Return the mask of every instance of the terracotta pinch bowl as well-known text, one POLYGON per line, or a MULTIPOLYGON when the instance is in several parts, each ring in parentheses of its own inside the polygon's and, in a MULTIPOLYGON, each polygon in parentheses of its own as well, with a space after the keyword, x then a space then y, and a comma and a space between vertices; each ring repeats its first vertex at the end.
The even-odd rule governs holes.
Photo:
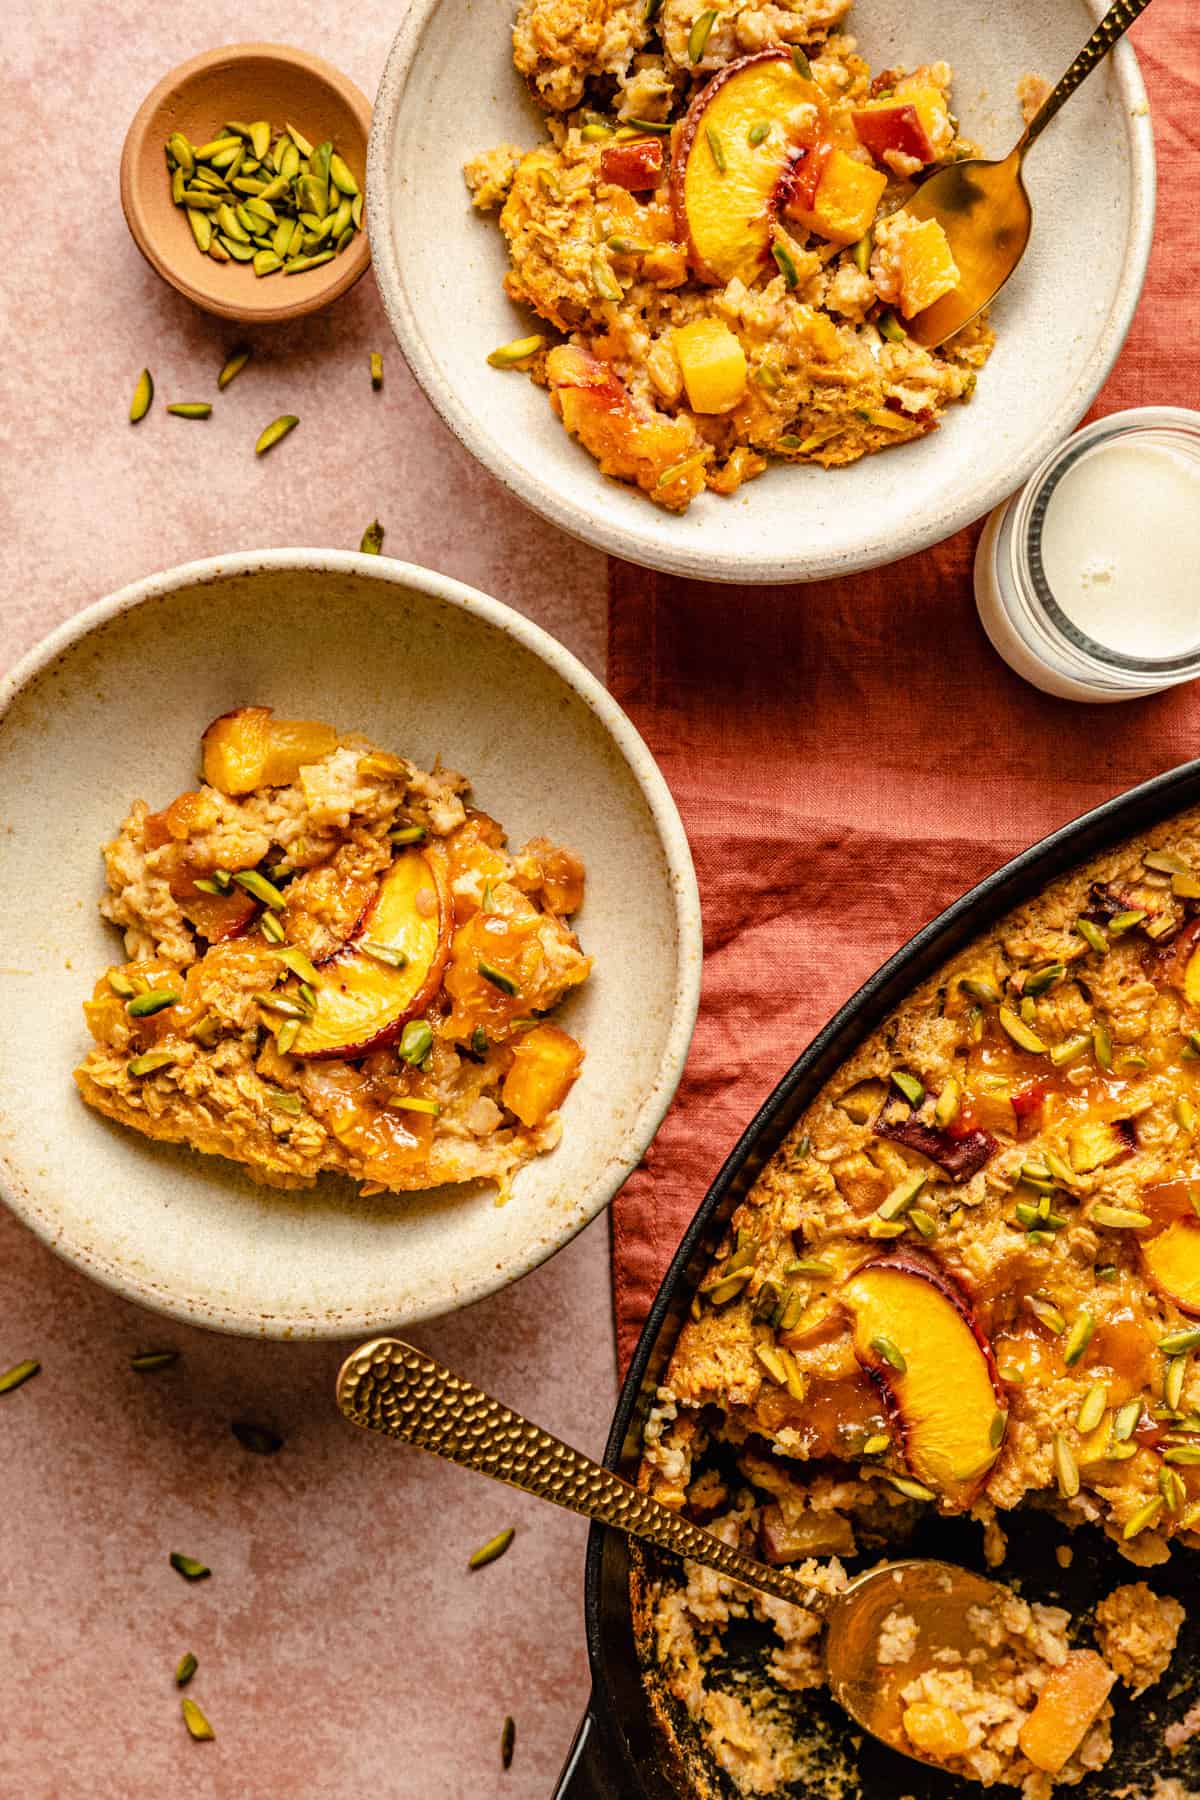
POLYGON ((364 275, 371 258, 365 223, 342 253, 317 268, 288 276, 280 271, 260 279, 248 263, 220 263, 199 251, 184 208, 174 204, 164 148, 172 132, 182 131, 194 145, 212 140, 227 119, 269 120, 275 133, 290 123, 314 144, 329 139, 364 193, 367 142, 371 120, 371 104, 352 82, 320 57, 288 46, 265 43, 225 45, 184 62, 164 76, 139 107, 124 141, 120 169, 121 202, 130 231, 145 260, 175 289, 207 312, 249 324, 279 323, 318 311, 349 290, 364 275))

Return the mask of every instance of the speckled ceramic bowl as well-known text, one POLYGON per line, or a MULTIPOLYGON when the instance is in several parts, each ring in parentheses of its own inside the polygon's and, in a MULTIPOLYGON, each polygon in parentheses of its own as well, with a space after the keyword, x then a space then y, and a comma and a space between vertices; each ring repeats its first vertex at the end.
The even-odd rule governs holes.
POLYGON ((604 1207, 645 1151, 677 1086, 696 1015, 702 952, 698 898, 686 839, 673 802, 644 743, 599 683, 553 639, 501 603, 439 575, 388 559, 336 551, 278 550, 196 561, 125 589, 71 620, 22 662, 0 690, 0 1188, 11 1207, 58 1253, 122 1294, 177 1317, 232 1332, 278 1337, 340 1336, 402 1326, 482 1297, 541 1263, 604 1207), (583 1072, 564 1108, 563 1144, 519 1173, 507 1206, 472 1188, 361 1200, 353 1184, 328 1176, 313 1190, 288 1194, 255 1186, 229 1162, 141 1139, 86 1108, 70 1076, 88 1044, 80 1005, 121 941, 96 911, 103 886, 99 846, 114 834, 133 797, 159 803, 196 781, 199 731, 215 714, 251 700, 362 730, 430 767, 436 755, 472 776, 478 803, 501 819, 517 842, 539 830, 579 848, 588 866, 588 890, 577 928, 597 968, 564 1015, 588 1051, 583 1072))
MULTIPOLYGON (((495 219, 472 213, 461 172, 464 158, 507 140, 532 148, 546 134, 512 64, 508 25, 513 8, 466 0, 411 0, 391 51, 376 102, 368 158, 368 214, 376 276, 393 329, 418 380, 460 440, 522 500, 574 535, 644 565, 710 580, 768 583, 840 576, 917 552, 984 514, 1018 486, 1091 405, 1125 337, 1141 291, 1154 223, 1154 159, 1143 85, 1128 41, 1078 92, 1030 154, 1027 175, 1035 216, 1033 240, 1021 267, 993 309, 998 342, 970 406, 950 408, 938 432, 840 471, 776 466, 729 499, 704 494, 679 518, 598 473, 592 458, 567 438, 541 391, 519 374, 496 372, 484 360, 492 348, 534 328, 532 316, 512 306, 500 286, 507 259, 495 219)), ((1056 79, 1082 45, 1104 5, 1095 0, 857 0, 848 22, 873 69, 946 58, 956 70, 955 106, 964 130, 993 155, 1008 152, 1021 128, 1015 85, 1030 70, 1056 79)))

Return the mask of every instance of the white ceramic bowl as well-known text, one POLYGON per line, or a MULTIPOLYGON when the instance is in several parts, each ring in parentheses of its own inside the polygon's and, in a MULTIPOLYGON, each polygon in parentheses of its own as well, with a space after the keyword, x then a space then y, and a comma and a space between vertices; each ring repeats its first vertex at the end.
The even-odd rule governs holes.
POLYGON ((22 662, 0 689, 0 993, 0 1185, 11 1207, 58 1253, 122 1294, 174 1316, 227 1331, 283 1338, 355 1335, 409 1324, 482 1297, 541 1263, 605 1206, 647 1148, 679 1081, 697 1009, 702 950, 698 899, 688 847, 675 806, 645 745, 608 694, 564 648, 515 612, 458 582, 393 560, 337 551, 277 550, 197 561, 126 588, 71 620, 22 662), (215 714, 250 700, 360 729, 429 767, 437 755, 474 778, 477 803, 501 818, 516 842, 539 830, 579 848, 588 866, 588 892, 577 924, 596 973, 566 1010, 588 1058, 565 1108, 561 1147, 522 1170, 506 1207, 471 1189, 365 1200, 337 1177, 294 1195, 257 1187, 230 1162, 143 1140, 86 1108, 70 1076, 88 1043, 80 1005, 121 941, 96 912, 103 885, 99 846, 114 834, 133 797, 159 804, 196 781, 199 731, 215 714))
MULTIPOLYGON (((840 576, 916 552, 982 515, 1016 487, 1090 406, 1124 340, 1140 293, 1152 237, 1155 187, 1152 135, 1140 73, 1128 42, 1082 87, 1030 154, 1027 173, 1035 214, 1034 237, 1020 269, 993 309, 998 344, 969 407, 951 408, 937 433, 838 471, 776 466, 729 500, 704 494, 682 518, 663 512, 631 489, 600 477, 592 458, 567 438, 542 392, 520 375, 493 371, 484 361, 490 349, 534 327, 501 291, 506 259, 495 218, 472 213, 460 169, 465 157, 506 140, 533 147, 545 134, 511 64, 508 26, 514 0, 499 8, 476 0, 411 0, 390 54, 375 107, 368 157, 368 215, 375 271, 392 327, 420 384, 455 434, 514 494, 567 531, 636 563, 706 579, 767 583, 840 576)), ((964 130, 992 154, 1004 154, 1019 133, 1016 81, 1031 70, 1055 79, 1074 57, 1102 8, 1071 0, 859 0, 849 22, 873 68, 945 58, 956 68, 955 102, 964 130)))

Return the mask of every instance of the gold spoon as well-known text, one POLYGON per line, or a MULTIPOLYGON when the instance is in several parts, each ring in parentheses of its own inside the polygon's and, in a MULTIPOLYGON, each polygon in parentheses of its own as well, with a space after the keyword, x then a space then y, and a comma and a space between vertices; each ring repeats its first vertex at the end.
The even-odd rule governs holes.
POLYGON ((1031 230, 1032 209, 1021 174, 1026 153, 1061 107, 1148 6, 1151 0, 1116 0, 1037 112, 1013 150, 1001 161, 972 159, 945 166, 927 179, 902 209, 919 220, 935 218, 943 227, 960 274, 959 286, 905 324, 909 335, 925 347, 934 348, 964 328, 996 295, 1015 270, 1025 250, 1031 230))
POLYGON ((855 1578, 834 1596, 784 1567, 771 1567, 739 1551, 530 1422, 412 1346, 384 1336, 361 1345, 343 1364, 337 1383, 338 1406, 352 1424, 393 1437, 706 1566, 759 1591, 806 1608, 824 1619, 827 1681, 835 1698, 862 1727, 896 1750, 923 1762, 903 1732, 899 1691, 912 1677, 912 1668, 879 1664, 878 1648, 885 1617, 896 1610, 918 1620, 923 1661, 943 1647, 978 1658, 983 1647, 967 1616, 975 1606, 992 1607, 1007 1598, 1007 1589, 969 1571, 931 1559, 888 1562, 855 1578))

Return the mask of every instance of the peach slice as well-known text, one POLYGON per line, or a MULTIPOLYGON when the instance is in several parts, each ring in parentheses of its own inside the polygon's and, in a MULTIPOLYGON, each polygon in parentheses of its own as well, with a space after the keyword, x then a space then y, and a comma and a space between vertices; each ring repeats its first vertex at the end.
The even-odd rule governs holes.
POLYGON ((876 102, 852 112, 851 117, 858 138, 876 160, 882 162, 889 151, 924 164, 934 160, 935 152, 916 104, 894 100, 876 102))
POLYGON ((204 781, 220 792, 232 796, 242 795, 264 786, 283 786, 294 781, 301 767, 319 760, 336 748, 338 735, 332 727, 315 721, 276 720, 268 707, 242 707, 216 718, 201 737, 204 781))
POLYGON ((528 1129, 539 1127, 561 1106, 574 1083, 583 1064, 584 1052, 576 1041, 556 1026, 543 1024, 526 1033, 514 1044, 512 1065, 504 1081, 502 1092, 503 1103, 528 1129))
POLYGON ((911 1474, 939 1495, 944 1511, 967 1508, 998 1453, 997 1418, 1003 1419, 1006 1402, 991 1350, 964 1295, 952 1278, 928 1257, 906 1252, 865 1264, 841 1286, 840 1299, 852 1316, 855 1355, 879 1386, 897 1425, 911 1474))
POLYGON ((1022 1723, 1018 1735, 1021 1750, 1034 1767, 1052 1775, 1064 1768, 1104 1705, 1116 1677, 1095 1651, 1075 1649, 1046 1679, 1034 1709, 1022 1723))
POLYGON ((315 1013, 303 1023, 290 1053, 300 1057, 317 1059, 358 1057, 395 1039, 407 1021, 427 1008, 438 988, 449 953, 453 911, 441 848, 402 850, 384 874, 374 900, 360 922, 353 941, 317 969, 315 1013))
POLYGON ((800 75, 786 50, 772 49, 741 58, 720 71, 696 96, 682 125, 672 162, 672 192, 680 236, 688 240, 693 268, 700 279, 721 286, 736 276, 751 283, 769 257, 781 187, 796 160, 816 143, 827 107, 818 86, 800 75))
POLYGON ((1142 1263, 1148 1279, 1155 1288, 1182 1311, 1200 1317, 1200 1219, 1192 1216, 1174 1221, 1158 1234, 1140 1241, 1139 1248, 1142 1263))
POLYGON ((931 218, 912 224, 902 238, 899 251, 900 310, 907 319, 926 310, 938 300, 958 287, 960 276, 945 230, 938 220, 931 218))

